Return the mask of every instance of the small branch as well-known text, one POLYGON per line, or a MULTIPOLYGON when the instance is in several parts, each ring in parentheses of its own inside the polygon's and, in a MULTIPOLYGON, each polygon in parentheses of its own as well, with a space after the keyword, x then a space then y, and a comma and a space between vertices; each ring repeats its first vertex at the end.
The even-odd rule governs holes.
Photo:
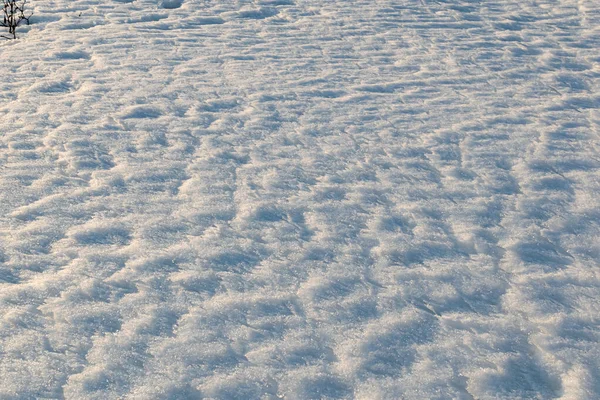
POLYGON ((4 35, 0 35, 1 38, 12 39, 16 39, 16 29, 24 20, 29 26, 30 22, 30 19, 33 13, 28 16, 25 15, 27 0, 2 0, 1 4, 3 17, 0 23, 0 27, 6 27, 12 36, 10 37, 4 35))

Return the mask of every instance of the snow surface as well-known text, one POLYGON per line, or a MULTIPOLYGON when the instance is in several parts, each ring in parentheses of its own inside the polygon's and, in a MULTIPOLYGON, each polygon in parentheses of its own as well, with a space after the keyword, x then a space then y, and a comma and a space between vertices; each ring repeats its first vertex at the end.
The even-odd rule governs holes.
POLYGON ((18 39, 0 45, 0 399, 317 399, 321 398, 392 399, 600 399, 600 1, 584 0, 36 0, 32 25, 18 28, 18 39))

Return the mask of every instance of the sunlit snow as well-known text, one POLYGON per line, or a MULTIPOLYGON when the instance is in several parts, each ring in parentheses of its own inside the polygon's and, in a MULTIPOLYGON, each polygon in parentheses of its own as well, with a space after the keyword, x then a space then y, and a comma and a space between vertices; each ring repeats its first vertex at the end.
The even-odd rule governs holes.
POLYGON ((419 399, 600 399, 600 1, 589 0, 30 0, 31 25, 17 28, 18 39, 0 43, 0 399, 419 399))

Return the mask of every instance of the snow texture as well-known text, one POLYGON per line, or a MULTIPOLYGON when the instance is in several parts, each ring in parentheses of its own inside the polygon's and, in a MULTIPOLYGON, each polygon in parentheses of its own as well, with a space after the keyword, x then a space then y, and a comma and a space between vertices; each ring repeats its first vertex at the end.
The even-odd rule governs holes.
POLYGON ((600 388, 600 1, 582 0, 33 0, 32 24, 17 29, 18 40, 0 42, 0 365, 0 399, 599 399, 600 388))

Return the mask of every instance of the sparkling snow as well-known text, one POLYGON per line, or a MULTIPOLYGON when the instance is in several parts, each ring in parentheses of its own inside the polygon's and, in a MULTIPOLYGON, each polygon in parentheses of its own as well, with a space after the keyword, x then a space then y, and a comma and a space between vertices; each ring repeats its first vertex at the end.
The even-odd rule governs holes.
POLYGON ((595 0, 72 0, 31 0, 32 24, 17 29, 18 40, 0 42, 0 399, 531 399, 599 399, 600 391, 600 3, 595 0))

